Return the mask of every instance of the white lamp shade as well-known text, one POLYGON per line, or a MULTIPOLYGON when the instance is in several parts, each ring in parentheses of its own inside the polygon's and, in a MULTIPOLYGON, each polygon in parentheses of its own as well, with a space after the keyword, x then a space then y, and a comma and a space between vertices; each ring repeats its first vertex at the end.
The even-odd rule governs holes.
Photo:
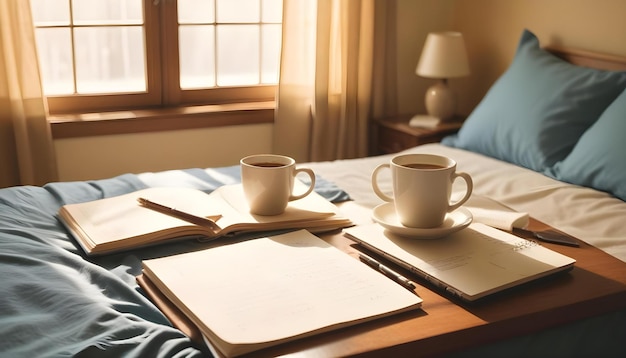
POLYGON ((458 32, 437 32, 435 33, 429 33, 426 39, 422 53, 416 71, 419 76, 431 78, 448 78, 465 76, 470 74, 465 46, 462 34, 458 32))

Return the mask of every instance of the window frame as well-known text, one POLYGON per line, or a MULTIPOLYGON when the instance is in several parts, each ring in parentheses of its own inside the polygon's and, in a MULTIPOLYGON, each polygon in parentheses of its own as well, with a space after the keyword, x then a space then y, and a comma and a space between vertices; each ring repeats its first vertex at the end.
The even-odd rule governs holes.
MULTIPOLYGON (((184 116, 185 110, 174 110, 192 106, 205 106, 211 117, 215 117, 215 105, 236 104, 244 104, 243 108, 250 109, 250 103, 259 103, 258 107, 263 111, 267 110, 268 102, 275 102, 276 85, 263 85, 228 87, 217 87, 206 89, 194 89, 184 90, 180 88, 179 81, 178 27, 177 1, 165 1, 143 0, 146 67, 146 91, 138 93, 122 93, 95 95, 91 94, 57 95, 47 95, 49 113, 54 116, 51 124, 77 120, 78 114, 85 113, 125 111, 141 111, 143 118, 160 117, 159 111, 166 113, 178 113, 177 117, 184 116)), ((135 114, 129 117, 137 118, 135 114)), ((114 118, 121 118, 121 114, 114 118)))

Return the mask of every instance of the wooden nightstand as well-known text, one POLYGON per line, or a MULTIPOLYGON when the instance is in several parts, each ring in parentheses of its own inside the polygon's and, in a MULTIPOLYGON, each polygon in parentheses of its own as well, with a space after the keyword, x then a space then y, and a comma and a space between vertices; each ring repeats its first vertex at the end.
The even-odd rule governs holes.
POLYGON ((393 153, 419 145, 429 143, 438 142, 446 136, 457 132, 461 127, 466 117, 458 116, 452 120, 441 123, 434 128, 410 127, 409 122, 412 116, 399 116, 401 117, 378 119, 374 121, 375 132, 373 137, 376 142, 375 145, 378 154, 384 154, 393 153))

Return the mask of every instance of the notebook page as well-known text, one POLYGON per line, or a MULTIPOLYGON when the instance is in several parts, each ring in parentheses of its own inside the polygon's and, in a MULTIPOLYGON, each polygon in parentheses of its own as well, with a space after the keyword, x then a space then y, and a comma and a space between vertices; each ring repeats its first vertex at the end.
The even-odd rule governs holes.
POLYGON ((423 240, 395 235, 376 225, 349 228, 345 230, 350 237, 402 262, 408 268, 441 282, 453 292, 457 291, 469 296, 481 296, 543 276, 572 264, 575 260, 544 247, 533 241, 527 240, 480 223, 473 223, 467 228, 444 238, 432 240, 423 240))
POLYGON ((226 342, 242 344, 275 341, 321 329, 367 319, 410 308, 417 308, 421 302, 420 298, 388 278, 304 230, 296 232, 243 242, 201 251, 144 261, 145 271, 153 281, 167 287, 186 308, 184 311, 205 330, 209 329, 226 342))

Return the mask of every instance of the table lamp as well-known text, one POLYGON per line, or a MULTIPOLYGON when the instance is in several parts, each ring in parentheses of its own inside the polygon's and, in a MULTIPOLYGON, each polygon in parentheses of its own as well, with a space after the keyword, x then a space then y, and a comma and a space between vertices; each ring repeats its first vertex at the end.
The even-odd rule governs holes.
POLYGON ((435 117, 443 121, 448 120, 454 117, 456 109, 456 95, 452 89, 448 86, 447 79, 449 78, 465 76, 470 73, 465 46, 462 34, 458 32, 437 32, 433 33, 429 33, 426 39, 422 53, 416 70, 416 74, 423 77, 438 79, 437 83, 430 87, 427 91, 425 97, 425 103, 427 112, 430 116, 435 117))

